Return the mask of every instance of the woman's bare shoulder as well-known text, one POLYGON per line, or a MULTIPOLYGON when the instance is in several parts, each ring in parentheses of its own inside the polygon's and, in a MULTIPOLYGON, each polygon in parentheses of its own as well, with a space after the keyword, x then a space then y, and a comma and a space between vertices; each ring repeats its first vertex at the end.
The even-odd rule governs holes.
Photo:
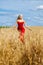
POLYGON ((23 20, 17 20, 17 22, 26 22, 23 20))

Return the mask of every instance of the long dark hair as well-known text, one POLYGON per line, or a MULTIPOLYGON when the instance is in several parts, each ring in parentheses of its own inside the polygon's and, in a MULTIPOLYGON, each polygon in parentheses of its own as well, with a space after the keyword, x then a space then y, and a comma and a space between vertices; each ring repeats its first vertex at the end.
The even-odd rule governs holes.
POLYGON ((22 15, 18 15, 17 20, 20 19, 18 20, 22 19, 22 17, 21 19, 22 15))

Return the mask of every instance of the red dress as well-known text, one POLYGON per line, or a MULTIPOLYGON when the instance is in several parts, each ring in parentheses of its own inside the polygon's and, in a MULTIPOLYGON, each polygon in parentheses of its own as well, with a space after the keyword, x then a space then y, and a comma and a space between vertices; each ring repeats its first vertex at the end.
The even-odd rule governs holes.
POLYGON ((17 22, 18 26, 18 28, 17 28, 21 33, 25 33, 25 29, 23 25, 24 25, 24 22, 17 22))
POLYGON ((20 32, 20 37, 19 35, 20 40, 24 43, 24 37, 25 29, 23 25, 24 25, 24 22, 17 22, 18 26, 18 28, 17 28, 20 32))

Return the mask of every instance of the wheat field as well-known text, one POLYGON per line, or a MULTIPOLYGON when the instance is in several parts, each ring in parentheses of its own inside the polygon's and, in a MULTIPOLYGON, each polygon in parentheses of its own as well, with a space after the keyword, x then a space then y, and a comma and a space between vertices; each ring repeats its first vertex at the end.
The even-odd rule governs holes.
POLYGON ((29 27, 32 29, 30 30, 26 28, 25 27, 26 30, 24 36, 24 42, 23 44, 21 40, 20 42, 19 36, 19 32, 16 27, 4 28, 0 28, 0 65, 43 65, 43 27, 37 27, 33 26, 35 27, 29 27))

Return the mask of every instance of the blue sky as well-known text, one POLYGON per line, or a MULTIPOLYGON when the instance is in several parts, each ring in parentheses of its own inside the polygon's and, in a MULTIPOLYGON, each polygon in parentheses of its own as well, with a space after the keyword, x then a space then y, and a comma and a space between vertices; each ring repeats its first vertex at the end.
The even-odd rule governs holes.
POLYGON ((0 0, 0 26, 7 26, 5 25, 10 26, 15 25, 17 17, 19 14, 22 14, 24 19, 27 24, 27 25, 32 26, 43 26, 43 0, 0 0))

